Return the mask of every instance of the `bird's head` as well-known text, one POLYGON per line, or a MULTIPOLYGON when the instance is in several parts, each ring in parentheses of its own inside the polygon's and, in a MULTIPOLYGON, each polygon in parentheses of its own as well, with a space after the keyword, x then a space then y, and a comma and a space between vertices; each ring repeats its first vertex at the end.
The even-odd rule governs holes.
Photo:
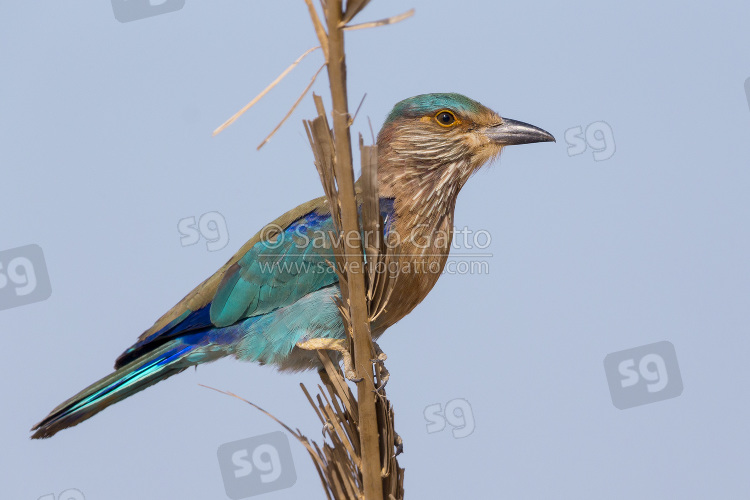
POLYGON ((378 136, 379 162, 379 172, 381 179, 381 189, 391 191, 398 186, 425 187, 429 190, 428 183, 434 183, 434 189, 449 189, 454 196, 471 175, 484 164, 497 157, 505 146, 530 143, 554 141, 554 137, 546 131, 529 124, 505 118, 478 102, 456 93, 436 93, 415 96, 397 103, 387 118, 378 136))

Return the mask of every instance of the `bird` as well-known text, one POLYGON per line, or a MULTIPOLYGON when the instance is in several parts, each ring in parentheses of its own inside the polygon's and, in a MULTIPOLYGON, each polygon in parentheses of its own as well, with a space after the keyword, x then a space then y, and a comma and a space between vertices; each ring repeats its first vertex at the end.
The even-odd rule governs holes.
MULTIPOLYGON (((327 197, 321 197, 298 206, 273 221, 241 247, 229 261, 161 317, 115 360, 115 371, 63 402, 32 428, 32 439, 48 438, 63 429, 77 425, 111 405, 188 368, 225 357, 275 366, 282 372, 321 368, 315 349, 323 348, 345 352, 345 327, 336 301, 342 299, 338 276, 328 264, 335 259, 330 233, 335 229, 327 197)), ((501 117, 497 112, 457 92, 418 95, 398 102, 387 116, 377 138, 377 170, 380 211, 386 240, 398 239, 400 273, 396 277, 386 308, 371 324, 373 340, 412 311, 434 287, 445 266, 451 245, 457 196, 470 177, 484 165, 497 158, 505 146, 556 141, 549 132, 526 123, 501 117)))

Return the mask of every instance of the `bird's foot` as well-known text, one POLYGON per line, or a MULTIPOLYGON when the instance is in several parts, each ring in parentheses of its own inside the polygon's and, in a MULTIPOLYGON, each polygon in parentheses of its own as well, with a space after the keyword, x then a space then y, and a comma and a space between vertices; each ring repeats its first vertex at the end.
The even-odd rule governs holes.
POLYGON ((373 346, 376 354, 376 358, 370 360, 374 364, 379 364, 380 376, 380 385, 374 389, 378 392, 384 389, 390 377, 389 371, 386 368, 384 363, 387 359, 387 355, 383 352, 379 345, 373 340, 373 346))
POLYGON ((333 425, 330 421, 326 421, 322 429, 322 434, 325 438, 326 433, 332 434, 331 433, 336 430, 335 429, 333 425))
MULTIPOLYGON (((383 390, 388 382, 390 377, 390 373, 386 368, 382 361, 379 362, 380 365, 378 369, 379 371, 379 376, 380 384, 376 387, 375 391, 379 393, 383 390)), ((374 362, 378 362, 376 359, 374 362)))
POLYGON ((403 439, 401 437, 397 432, 395 435, 394 444, 394 446, 396 450, 395 456, 397 456, 403 453, 404 447, 403 443, 403 439))
POLYGON ((373 347, 375 352, 376 358, 371 360, 372 361, 370 362, 383 364, 383 362, 387 360, 387 356, 382 350, 378 344, 373 339, 373 347))
POLYGON ((358 383, 365 379, 356 376, 356 372, 354 368, 351 356, 347 348, 346 340, 341 339, 317 338, 302 342, 297 343, 296 346, 305 350, 332 350, 340 353, 344 363, 344 374, 347 379, 353 382, 358 383))
POLYGON ((375 388, 375 392, 380 394, 387 384, 389 380, 390 376, 389 372, 383 366, 382 371, 383 369, 385 373, 381 374, 381 380, 379 385, 375 388))

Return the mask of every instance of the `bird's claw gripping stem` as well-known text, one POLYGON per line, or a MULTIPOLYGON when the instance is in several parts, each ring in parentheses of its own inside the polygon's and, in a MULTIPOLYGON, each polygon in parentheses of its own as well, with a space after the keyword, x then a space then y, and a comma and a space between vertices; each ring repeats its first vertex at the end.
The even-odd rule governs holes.
POLYGON ((397 456, 403 453, 404 447, 403 442, 403 438, 402 440, 401 436, 396 433, 394 441, 395 452, 395 456, 397 456))
MULTIPOLYGON (((348 350, 346 341, 342 339, 317 338, 297 343, 296 346, 305 350, 332 350, 340 353, 342 357, 344 365, 344 373, 347 379, 358 384, 364 378, 358 377, 354 368, 351 356, 348 350)), ((387 360, 387 356, 382 350, 377 343, 373 341, 376 358, 370 360, 374 363, 380 364, 383 374, 381 377, 381 384, 376 388, 376 392, 382 390, 387 383, 390 376, 384 365, 384 361, 387 360)))
POLYGON ((347 348, 346 341, 341 339, 317 338, 303 342, 297 343, 296 346, 305 350, 332 350, 340 353, 344 363, 344 374, 348 380, 358 383, 365 379, 356 376, 356 372, 354 368, 351 356, 347 348))
POLYGON ((375 351, 376 357, 376 358, 371 360, 372 363, 378 363, 382 365, 384 361, 385 361, 387 360, 387 356, 382 350, 378 344, 373 339, 373 346, 375 351))
POLYGON ((374 391, 379 392, 384 389, 390 377, 390 375, 384 364, 385 360, 387 360, 387 356, 382 350, 378 344, 373 340, 373 346, 376 354, 376 358, 370 360, 372 363, 380 365, 380 378, 381 382, 379 386, 374 391))

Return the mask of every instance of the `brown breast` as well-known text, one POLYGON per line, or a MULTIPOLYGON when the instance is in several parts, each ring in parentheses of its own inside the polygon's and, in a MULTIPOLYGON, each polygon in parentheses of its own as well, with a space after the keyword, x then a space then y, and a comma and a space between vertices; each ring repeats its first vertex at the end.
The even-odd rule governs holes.
POLYGON ((392 294, 383 312, 373 324, 372 332, 375 337, 381 335, 383 331, 407 315, 424 299, 436 283, 445 266, 453 237, 453 215, 452 211, 431 227, 427 224, 415 224, 407 218, 396 218, 389 234, 389 248, 397 257, 388 268, 398 273, 392 294))

